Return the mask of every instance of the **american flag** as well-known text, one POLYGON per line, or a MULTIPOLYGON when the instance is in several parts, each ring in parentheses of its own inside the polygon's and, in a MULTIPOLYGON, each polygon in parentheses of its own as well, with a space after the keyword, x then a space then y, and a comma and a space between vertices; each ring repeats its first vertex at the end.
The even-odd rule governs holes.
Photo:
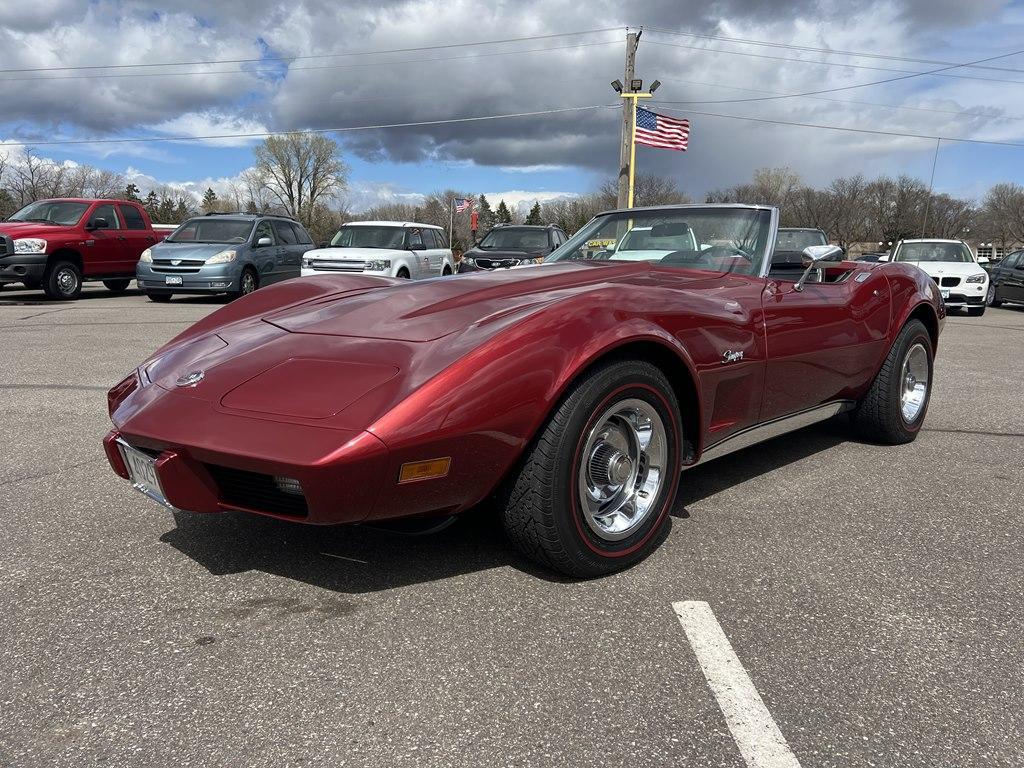
POLYGON ((636 143, 654 147, 683 151, 687 151, 690 125, 688 120, 667 117, 642 108, 637 108, 635 138, 636 143))
POLYGON ((475 201, 471 198, 455 199, 455 211, 459 213, 472 209, 474 207, 475 201))

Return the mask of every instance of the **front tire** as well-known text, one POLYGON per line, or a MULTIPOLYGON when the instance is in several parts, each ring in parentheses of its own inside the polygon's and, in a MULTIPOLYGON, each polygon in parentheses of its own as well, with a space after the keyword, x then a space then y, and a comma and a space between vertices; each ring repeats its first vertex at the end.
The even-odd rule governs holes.
POLYGON ((147 297, 151 302, 158 303, 166 303, 171 301, 173 294, 169 293, 146 293, 147 297))
POLYGON ((681 470, 682 429, 678 403, 668 380, 659 368, 637 359, 604 364, 573 385, 529 448, 505 486, 502 516, 507 537, 528 557, 548 567, 574 577, 590 578, 622 570, 645 558, 663 539, 681 470))
POLYGON ((242 272, 239 281, 239 290, 233 293, 233 298, 238 298, 253 293, 258 287, 258 278, 253 268, 245 267, 242 272))
POLYGON ((868 392, 861 400, 852 414, 853 424, 860 435, 869 441, 893 445, 913 442, 920 430, 929 406, 933 374, 933 350, 931 337, 923 324, 918 320, 911 320, 902 329, 868 392))
POLYGON ((80 270, 74 263, 64 260, 57 260, 50 264, 45 273, 43 284, 44 292, 48 298, 58 300, 74 300, 79 297, 82 287, 82 276, 80 270))
POLYGON ((1003 302, 998 297, 998 293, 996 285, 991 281, 986 296, 986 302, 987 306, 995 307, 997 308, 1001 306, 1003 302))

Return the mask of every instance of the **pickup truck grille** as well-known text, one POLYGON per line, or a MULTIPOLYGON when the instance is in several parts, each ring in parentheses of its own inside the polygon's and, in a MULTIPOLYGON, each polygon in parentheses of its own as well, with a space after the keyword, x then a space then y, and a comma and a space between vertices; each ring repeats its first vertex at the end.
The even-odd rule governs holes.
POLYGON ((358 272, 363 272, 365 268, 365 262, 361 261, 312 260, 310 263, 311 268, 321 271, 358 272))
POLYGON ((173 260, 179 263, 173 264, 171 259, 154 259, 152 263, 152 271, 159 273, 177 274, 190 273, 197 273, 206 262, 202 260, 173 260))

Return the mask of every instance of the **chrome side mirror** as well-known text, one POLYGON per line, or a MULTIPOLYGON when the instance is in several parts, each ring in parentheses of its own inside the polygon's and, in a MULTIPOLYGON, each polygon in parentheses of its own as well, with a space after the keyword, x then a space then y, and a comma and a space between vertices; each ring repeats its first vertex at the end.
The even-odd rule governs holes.
POLYGON ((839 263, 844 259, 845 255, 842 248, 832 245, 822 245, 820 246, 810 246, 804 249, 802 253, 805 270, 794 287, 794 291, 802 291, 805 283, 813 270, 817 269, 822 263, 839 263))
POLYGON ((265 247, 273 245, 273 240, 269 237, 260 237, 255 244, 258 247, 265 247))

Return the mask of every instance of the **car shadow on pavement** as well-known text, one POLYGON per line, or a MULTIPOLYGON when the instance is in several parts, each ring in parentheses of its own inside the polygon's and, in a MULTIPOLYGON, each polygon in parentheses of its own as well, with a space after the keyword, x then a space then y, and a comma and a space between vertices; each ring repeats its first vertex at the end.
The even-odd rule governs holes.
MULTIPOLYGON (((176 527, 162 535, 161 539, 217 576, 254 570, 307 583, 334 592, 355 594, 379 591, 507 566, 554 583, 572 581, 523 558, 505 538, 494 507, 483 505, 462 515, 454 524, 437 533, 416 536, 369 526, 312 526, 243 513, 209 515, 175 513, 176 527)), ((689 517, 686 507, 726 489, 843 443, 850 438, 847 421, 839 419, 780 438, 685 472, 671 514, 675 525, 689 517)), ((663 534, 667 538, 671 524, 663 534)))

